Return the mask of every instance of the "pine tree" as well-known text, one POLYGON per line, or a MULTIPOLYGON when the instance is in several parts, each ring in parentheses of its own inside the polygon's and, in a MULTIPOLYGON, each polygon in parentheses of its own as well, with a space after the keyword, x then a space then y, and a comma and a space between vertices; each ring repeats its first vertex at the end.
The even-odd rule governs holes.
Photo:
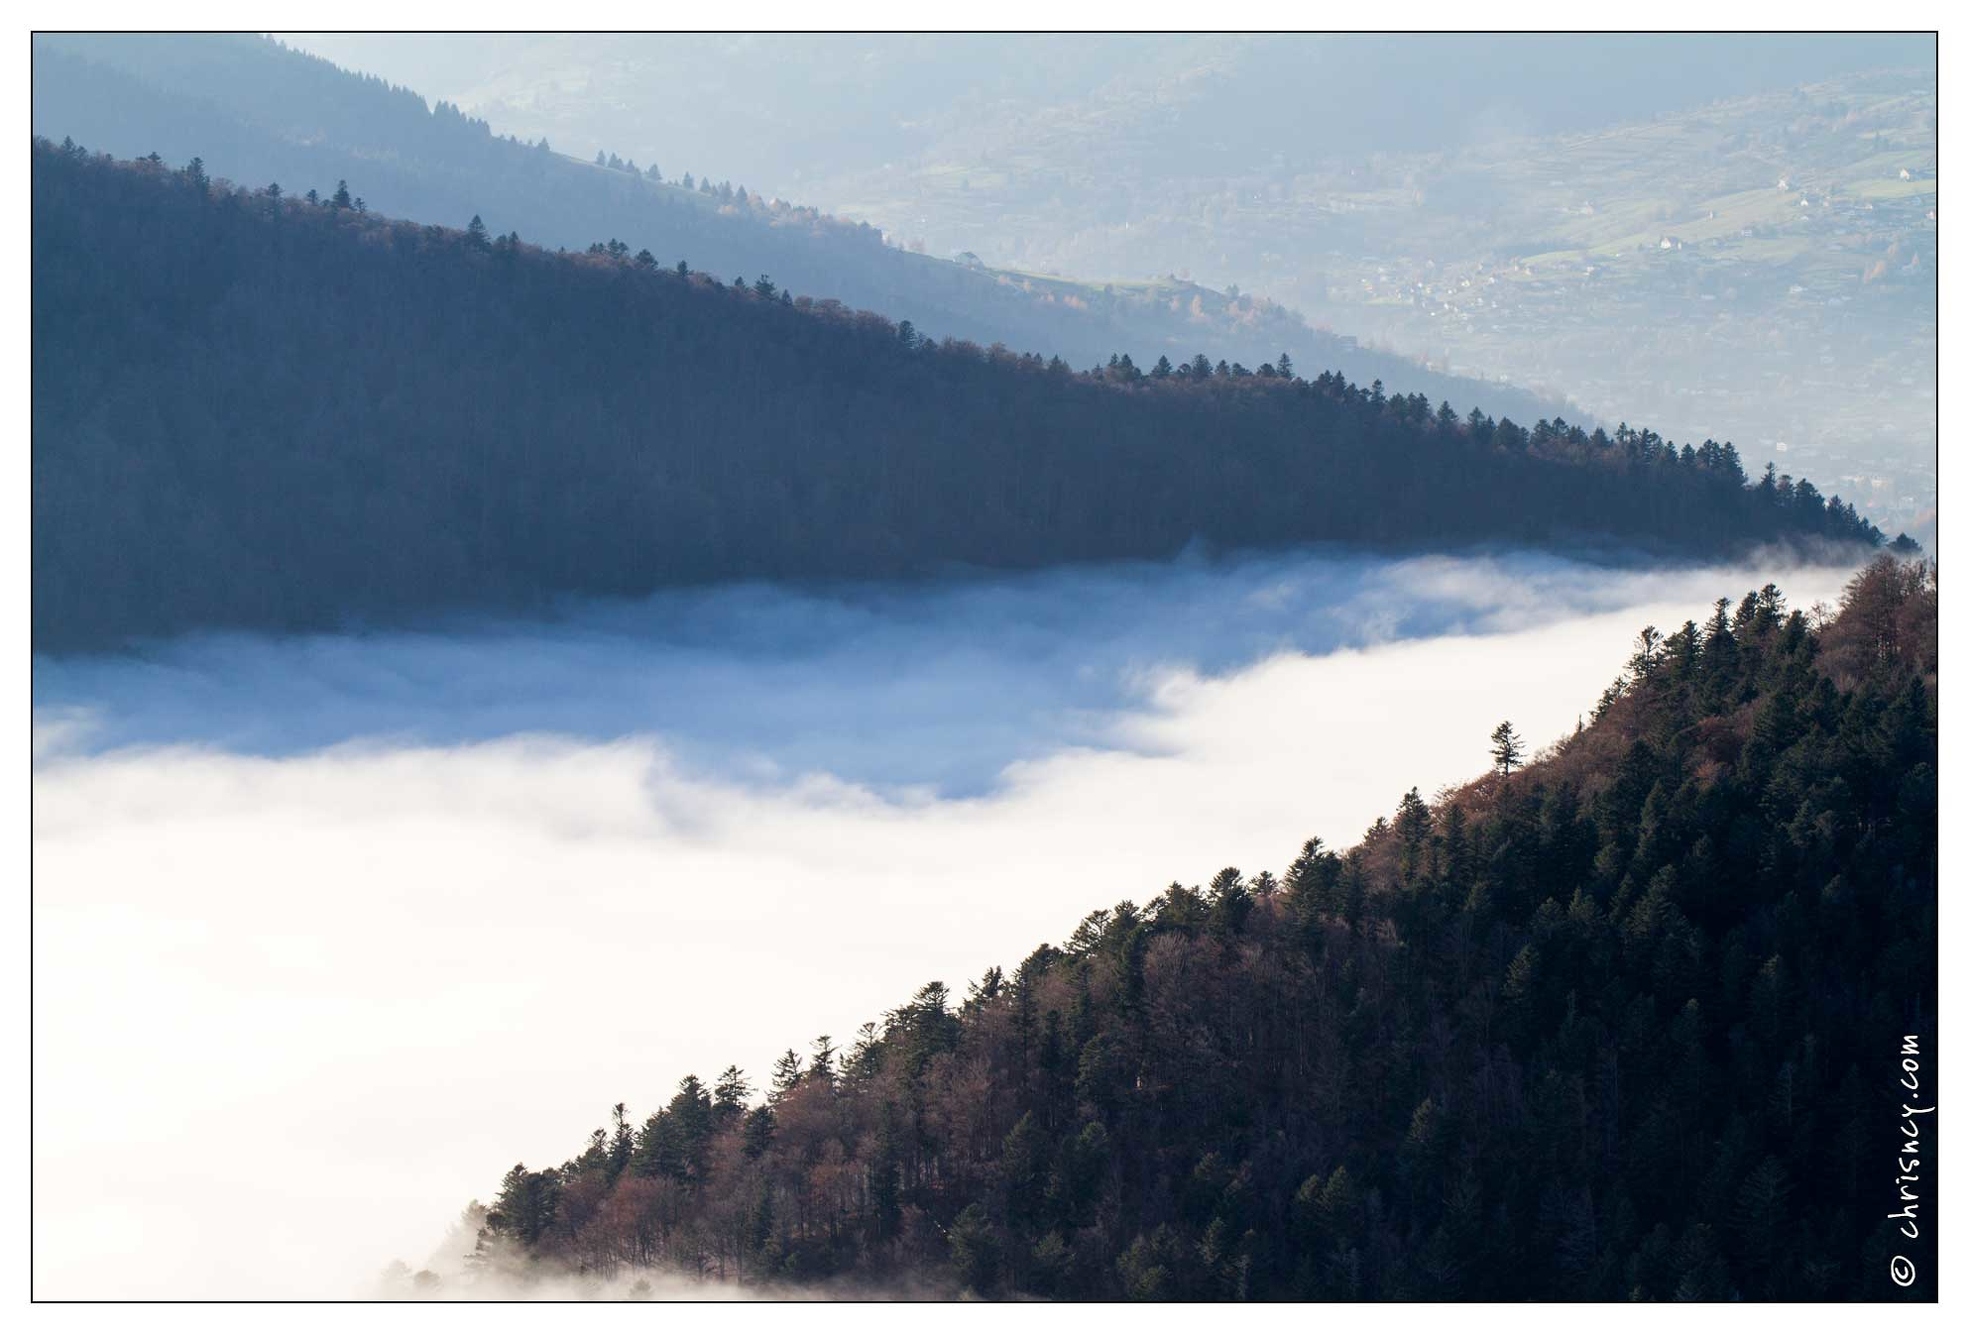
POLYGON ((774 1063, 768 1095, 769 1102, 775 1103, 781 1100, 795 1088, 799 1082, 801 1073, 801 1057, 789 1047, 774 1063))
POLYGON ((824 1086, 831 1086, 835 1077, 835 1064, 836 1050, 829 1035, 821 1035, 812 1041, 813 1054, 807 1071, 808 1077, 824 1086))
POLYGON ((729 1066, 721 1073, 713 1091, 713 1110, 722 1121, 743 1113, 753 1093, 752 1087, 741 1069, 734 1064, 729 1066))
POLYGON ((1491 734, 1491 756, 1497 768, 1506 776, 1519 764, 1522 756, 1520 741, 1511 723, 1506 719, 1491 734))

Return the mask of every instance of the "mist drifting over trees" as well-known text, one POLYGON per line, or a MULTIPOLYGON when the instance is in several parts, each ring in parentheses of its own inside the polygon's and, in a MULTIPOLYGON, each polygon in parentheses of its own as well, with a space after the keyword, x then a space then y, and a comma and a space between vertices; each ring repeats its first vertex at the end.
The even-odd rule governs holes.
POLYGON ((1133 1301, 1934 1300, 1932 1118, 1939 973, 1938 591, 1933 510, 1936 90, 1933 34, 337 34, 35 33, 30 151, 35 1293, 41 1300, 871 1298, 1133 1301))
POLYGON ((1884 557, 1853 580, 1837 620, 1816 627, 1769 585, 1665 635, 1647 626, 1591 722, 1523 769, 1501 753, 1493 774, 1427 801, 1413 791, 1350 850, 1311 840, 1281 876, 1226 868, 1210 881, 1090 913, 1068 937, 957 991, 933 980, 853 1037, 819 1036, 763 1072, 684 1077, 668 1103, 638 1119, 623 1105, 560 1167, 508 1169, 490 1205, 467 1213, 481 1227, 472 1265, 489 1278, 579 1275, 616 1283, 645 1268, 761 1284, 889 1280, 975 1293, 1105 1299, 1830 1299, 1884 1297, 1892 1238, 1856 1127, 1894 1119, 1896 1089, 1868 1079, 1886 1030, 1932 1026, 1935 1000, 1936 605, 1933 570, 1884 557))

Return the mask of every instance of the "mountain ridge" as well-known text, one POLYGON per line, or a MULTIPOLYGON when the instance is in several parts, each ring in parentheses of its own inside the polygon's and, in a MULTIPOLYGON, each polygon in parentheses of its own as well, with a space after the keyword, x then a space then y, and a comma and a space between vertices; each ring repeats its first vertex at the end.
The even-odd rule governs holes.
POLYGON ((344 618, 533 604, 551 594, 635 595, 674 584, 756 578, 901 576, 955 564, 1005 569, 1173 554, 1193 542, 1258 548, 1325 540, 1385 545, 1558 540, 1581 533, 1705 555, 1760 541, 1880 541, 1844 502, 1769 473, 1752 488, 1728 444, 1674 447, 1651 433, 1517 424, 1278 366, 1115 361, 1096 371, 920 334, 907 323, 788 293, 764 277, 736 286, 614 246, 559 256, 474 225, 461 233, 363 213, 352 198, 306 200, 215 185, 197 162, 180 171, 42 143, 33 150, 35 644, 80 646, 198 627, 319 628, 344 618))
POLYGON ((1481 396, 1491 411, 1524 419, 1555 415, 1586 421, 1578 410, 1505 383, 1451 376, 1311 326, 1278 304, 1169 277, 1155 282, 1092 282, 988 269, 890 246, 880 230, 723 184, 709 195, 506 138, 457 108, 259 37, 43 35, 35 38, 34 125, 43 138, 70 138, 132 159, 156 151, 176 164, 199 155, 210 173, 252 187, 276 179, 292 191, 329 191, 341 179, 379 211, 456 228, 473 216, 547 246, 576 249, 615 238, 721 274, 768 272, 813 294, 911 321, 934 334, 1064 357, 1080 368, 1117 352, 1189 358, 1206 342, 1215 354, 1256 362, 1286 349, 1303 364, 1435 398, 1481 396))

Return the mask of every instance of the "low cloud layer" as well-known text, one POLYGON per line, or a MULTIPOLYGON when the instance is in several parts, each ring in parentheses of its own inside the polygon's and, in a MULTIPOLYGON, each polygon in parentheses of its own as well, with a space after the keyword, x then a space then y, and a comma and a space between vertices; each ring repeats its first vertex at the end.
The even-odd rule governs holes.
POLYGON ((37 663, 35 803, 37 1290, 39 1296, 366 1296, 390 1259, 424 1264, 460 1207, 520 1157, 536 1166, 565 1158, 619 1098, 645 1113, 688 1071, 708 1077, 732 1061, 761 1076, 775 1052, 827 1032, 842 1040, 931 977, 954 986, 1067 934, 1085 911, 1232 865, 1279 870, 1308 835, 1347 844, 1412 785, 1428 792, 1482 770, 1488 730, 1505 716, 1541 744, 1569 731, 1614 673, 1641 623, 1674 624, 1772 578, 1799 604, 1834 595, 1843 570, 1609 570, 1537 555, 1392 562, 1318 555, 824 595, 752 589, 668 597, 537 624, 358 639, 206 640, 127 661, 37 663))
POLYGON ((916 588, 874 584, 804 592, 763 585, 668 594, 638 602, 574 608, 552 621, 458 624, 437 633, 296 637, 209 636, 166 645, 136 657, 37 660, 35 694, 42 745, 99 751, 139 745, 203 744, 242 754, 293 756, 340 744, 453 745, 532 732, 599 741, 655 734, 675 758, 720 776, 762 781, 819 771, 885 791, 928 785, 944 796, 977 795, 994 787, 1006 765, 1076 743, 1099 744, 1116 717, 1141 708, 1158 679, 1175 668, 1216 676, 1286 649, 1314 655, 1401 640, 1526 628, 1661 597, 1702 599, 1718 580, 1712 572, 1595 564, 1527 551, 1393 561, 1343 553, 1256 556, 1220 563, 1135 564, 916 588))

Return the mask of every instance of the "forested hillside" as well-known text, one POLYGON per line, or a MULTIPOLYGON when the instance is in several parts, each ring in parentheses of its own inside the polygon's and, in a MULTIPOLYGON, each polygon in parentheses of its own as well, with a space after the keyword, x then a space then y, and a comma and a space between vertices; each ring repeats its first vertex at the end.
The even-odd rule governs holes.
POLYGON ((177 164, 200 156, 210 173, 256 187, 275 180, 292 193, 330 193, 340 179, 375 212, 458 228, 477 214, 496 232, 514 231, 547 248, 576 248, 610 237, 720 273, 768 271, 804 292, 912 321, 926 332, 1058 355, 1082 367, 1121 346, 1146 355, 1188 355, 1201 342, 1225 357, 1255 361, 1285 348, 1302 362, 1401 390, 1469 401, 1480 391, 1488 410, 1528 420, 1560 411, 1548 401, 1512 387, 1449 376, 1308 325, 1263 297, 1215 290, 1171 277, 1129 282, 1104 272, 1095 283, 1004 271, 908 251, 876 230, 711 174, 717 161, 577 160, 552 150, 544 139, 522 144, 456 108, 257 37, 234 34, 39 34, 34 42, 34 132, 134 158, 155 153, 177 164))
POLYGON ((40 649, 83 647, 204 626, 311 627, 460 606, 527 606, 554 594, 636 594, 669 584, 750 578, 901 576, 956 564, 1004 568, 1173 554, 1192 541, 1255 547, 1324 540, 1407 546, 1591 538, 1711 555, 1758 541, 1879 541, 1849 507, 1785 476, 1746 485, 1734 448, 1712 442, 1677 448, 1650 432, 1515 424, 1322 375, 1298 379, 1284 359, 1252 369, 1207 357, 1144 369, 1123 353, 1092 373, 1019 352, 924 338, 909 325, 786 292, 764 274, 729 280, 617 243, 559 256, 474 225, 461 232, 378 217, 342 191, 327 199, 215 182, 200 164, 124 163, 39 141, 32 154, 34 635, 40 649))
MULTIPOLYGON (((1937 974, 1936 587, 1932 568, 1883 557, 1853 580, 1836 620, 1805 615, 1768 586, 1664 636, 1649 627, 1587 727, 1526 765, 1501 727, 1496 771, 1431 801, 1412 791, 1351 850, 1310 842, 1281 878, 1236 871, 1090 914, 1066 940, 954 993, 933 981, 845 1044, 826 1036, 785 1055, 761 1088, 735 1068, 708 1086, 691 1076, 646 1120, 623 1108, 562 1166, 506 1172, 466 1274, 633 1276, 642 1265, 763 1284, 851 1281, 890 1290, 1141 1299, 1811 1299, 1933 1295, 1931 1272, 1904 1291, 1888 1286, 1895 1206, 1904 1035, 1914 1035, 1932 1089, 1937 974)), ((1932 1182, 1933 1118, 1921 1121, 1917 1178, 1932 1182)))
MULTIPOLYGON (((925 239, 933 252, 974 251, 990 264, 1087 275, 1185 270, 1203 284, 1253 286, 1323 325, 1564 395, 1605 419, 1647 420, 1671 436, 1735 438, 1754 468, 1767 459, 1843 483, 1875 522, 1903 525, 1934 498, 1936 282, 1936 48, 1933 34, 1189 34, 780 34, 426 38, 348 35, 301 38, 308 48, 404 80, 519 132, 585 152, 690 143, 726 169, 925 239), (777 74, 736 91, 735 70, 768 66, 777 74)), ((1446 391, 1351 370, 1438 398, 1446 391)), ((1533 419, 1487 398, 1491 411, 1533 419)))

